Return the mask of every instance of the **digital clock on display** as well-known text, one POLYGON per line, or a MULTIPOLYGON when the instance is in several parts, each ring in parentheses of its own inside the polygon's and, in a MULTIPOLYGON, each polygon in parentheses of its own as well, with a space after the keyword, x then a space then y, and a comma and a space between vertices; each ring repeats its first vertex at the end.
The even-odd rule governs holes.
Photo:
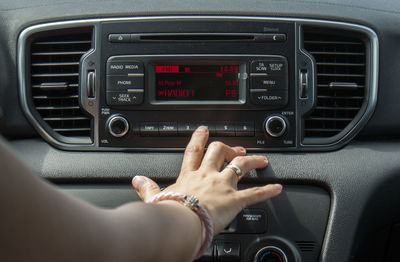
POLYGON ((154 64, 155 80, 155 98, 159 101, 238 101, 240 97, 240 80, 241 64, 216 64, 164 63, 154 64))

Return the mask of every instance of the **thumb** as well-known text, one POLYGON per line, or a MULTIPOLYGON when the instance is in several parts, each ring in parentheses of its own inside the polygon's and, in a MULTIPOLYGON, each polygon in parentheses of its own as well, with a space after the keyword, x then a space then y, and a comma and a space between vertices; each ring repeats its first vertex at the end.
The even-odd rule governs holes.
POLYGON ((270 184, 265 186, 259 187, 254 187, 242 190, 236 192, 236 196, 243 206, 247 206, 255 204, 266 200, 274 197, 280 194, 282 190, 282 185, 278 184, 270 184))
POLYGON ((132 185, 138 194, 141 199, 145 202, 149 201, 152 197, 161 191, 160 188, 156 182, 155 182, 151 179, 144 176, 135 176, 132 180, 132 185))

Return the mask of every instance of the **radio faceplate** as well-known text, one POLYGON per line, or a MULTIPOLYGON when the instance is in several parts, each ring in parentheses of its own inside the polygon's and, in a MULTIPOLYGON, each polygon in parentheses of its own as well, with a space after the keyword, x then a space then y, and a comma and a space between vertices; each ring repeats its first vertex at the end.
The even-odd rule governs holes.
POLYGON ((101 79, 99 117, 99 146, 107 147, 130 148, 134 149, 181 148, 185 147, 193 130, 200 125, 207 125, 210 131, 210 141, 219 140, 231 145, 240 145, 250 148, 270 148, 295 147, 297 143, 295 99, 295 44, 294 23, 286 22, 230 21, 187 21, 183 24, 176 21, 166 21, 162 24, 151 21, 143 22, 104 23, 102 27, 101 64, 101 79))

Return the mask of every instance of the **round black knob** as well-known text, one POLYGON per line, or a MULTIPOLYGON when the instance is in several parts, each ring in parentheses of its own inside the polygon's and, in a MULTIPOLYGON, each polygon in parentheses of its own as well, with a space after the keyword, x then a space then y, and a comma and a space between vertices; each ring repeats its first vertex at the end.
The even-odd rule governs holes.
POLYGON ((268 246, 263 248, 258 251, 255 257, 254 262, 287 262, 287 257, 285 253, 279 248, 274 246, 268 246))
POLYGON ((107 128, 110 134, 115 137, 122 137, 127 134, 127 133, 129 129, 129 124, 127 120, 123 117, 119 115, 114 115, 110 117, 107 122, 107 128))
POLYGON ((269 116, 266 121, 265 124, 265 130, 269 136, 270 135, 272 137, 279 137, 283 135, 286 132, 287 126, 285 119, 283 117, 276 115, 274 116, 269 116))

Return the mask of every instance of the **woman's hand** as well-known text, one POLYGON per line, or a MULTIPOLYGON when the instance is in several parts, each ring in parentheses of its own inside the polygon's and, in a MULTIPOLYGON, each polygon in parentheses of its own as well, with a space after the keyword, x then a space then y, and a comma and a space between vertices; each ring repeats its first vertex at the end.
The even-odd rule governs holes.
MULTIPOLYGON (((244 207, 260 202, 264 201, 277 195, 281 192, 282 186, 278 184, 259 187, 255 187, 243 190, 237 190, 237 184, 239 179, 233 169, 227 168, 221 171, 224 161, 233 164, 240 168, 244 175, 254 168, 263 168, 268 165, 268 161, 266 157, 262 156, 246 156, 246 150, 242 147, 231 147, 219 142, 211 142, 203 158, 204 149, 209 137, 209 132, 206 127, 201 126, 194 132, 190 141, 185 151, 181 171, 176 183, 166 188, 164 191, 179 192, 188 195, 194 195, 199 199, 200 205, 204 207, 208 212, 214 224, 214 234, 216 235, 224 229, 244 207)), ((152 180, 146 177, 140 176, 135 176, 132 181, 133 186, 142 200, 147 201, 160 191, 159 186, 152 180)))

